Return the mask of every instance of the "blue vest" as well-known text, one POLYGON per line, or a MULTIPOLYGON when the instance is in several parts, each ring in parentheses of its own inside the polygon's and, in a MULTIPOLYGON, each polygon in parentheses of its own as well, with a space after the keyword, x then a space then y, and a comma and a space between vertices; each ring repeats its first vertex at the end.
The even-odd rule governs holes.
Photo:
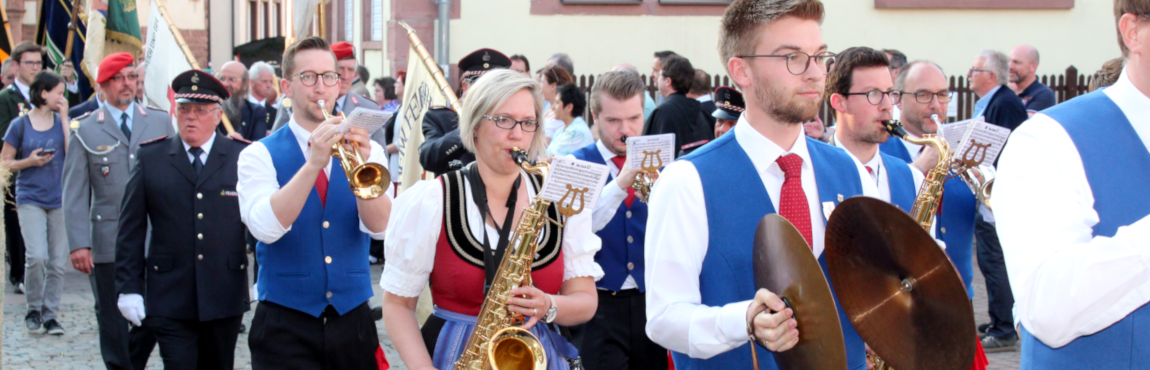
MULTIPOLYGON (((936 217, 935 228, 935 236, 946 243, 946 253, 962 278, 968 293, 968 298, 973 299, 973 290, 972 286, 973 274, 974 222, 977 209, 977 200, 966 184, 960 178, 951 178, 944 183, 943 198, 943 213, 941 217, 936 217)), ((899 138, 892 137, 886 143, 880 144, 880 152, 887 155, 904 160, 908 163, 912 162, 909 152, 899 138)), ((905 208, 909 212, 911 208, 905 208)))
POLYGON ((908 214, 911 210, 918 190, 915 186, 911 170, 907 164, 899 158, 880 152, 881 158, 887 171, 888 181, 891 196, 890 203, 898 207, 908 214))
POLYGON ((879 145, 880 149, 880 152, 903 160, 908 163, 914 162, 913 161, 906 147, 901 141, 902 139, 891 135, 887 141, 879 145))
MULTIPOLYGON (((364 303, 373 295, 368 258, 369 236, 361 231, 355 196, 351 192, 345 173, 340 165, 334 164, 331 168, 325 208, 316 190, 311 191, 303 208, 289 231, 274 243, 257 242, 256 257, 259 264, 259 300, 271 302, 318 317, 329 304, 342 315, 364 303)), ((285 186, 306 162, 291 129, 281 129, 261 141, 270 152, 280 186, 285 186)))
MULTIPOLYGON (((644 256, 645 234, 648 211, 645 203, 637 200, 628 208, 625 202, 620 204, 613 218, 604 228, 596 233, 602 241, 602 248, 595 254, 595 261, 603 268, 605 275, 595 284, 599 288, 615 291, 620 290, 628 275, 632 276, 641 292, 645 292, 644 275, 644 256)), ((572 153, 576 158, 599 164, 607 164, 598 149, 595 142, 572 153)), ((607 180, 608 185, 613 178, 609 176, 607 180)))
MULTIPOLYGON (((752 299, 756 290, 753 276, 752 249, 754 233, 761 218, 776 211, 760 177, 747 154, 739 145, 733 133, 721 137, 685 157, 695 165, 701 179, 709 233, 708 247, 699 279, 702 304, 715 307, 735 302, 752 299), (739 191, 732 191, 732 184, 737 184, 739 191)), ((844 151, 810 138, 805 138, 815 170, 820 203, 833 202, 837 205, 839 197, 850 197, 862 194, 862 187, 854 160, 844 151)), ((750 369, 749 343, 708 359, 695 359, 681 353, 672 352, 676 369, 750 369)), ((844 314, 836 297, 835 299, 844 333, 849 369, 865 369, 865 354, 863 341, 844 314)), ((761 369, 778 369, 770 352, 756 345, 761 369)), ((824 254, 818 259, 825 275, 827 267, 824 254)))
MULTIPOLYGON (((1119 107, 1100 90, 1053 107, 1043 112, 1061 124, 1069 135, 1078 151, 1095 201, 1093 206, 1101 221, 1093 227, 1093 236, 1113 237, 1119 227, 1132 224, 1150 214, 1150 160, 1150 153, 1119 107), (1117 154, 1121 160, 1115 162, 1117 154)), ((1079 337, 1061 348, 1051 348, 1022 328, 1022 369, 1076 369, 1086 367, 1097 369, 1150 369, 1150 305, 1144 305, 1110 327, 1091 335, 1079 337)))

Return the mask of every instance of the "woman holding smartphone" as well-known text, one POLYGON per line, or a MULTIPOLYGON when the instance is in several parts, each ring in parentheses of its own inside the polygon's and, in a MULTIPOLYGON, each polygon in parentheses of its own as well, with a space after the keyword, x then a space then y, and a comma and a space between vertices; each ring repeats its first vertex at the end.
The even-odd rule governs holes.
POLYGON ((28 307, 25 323, 28 330, 37 332, 42 327, 47 334, 63 336, 64 330, 56 320, 62 294, 64 272, 69 253, 64 226, 64 213, 62 209, 62 176, 65 146, 69 128, 64 120, 67 116, 68 103, 64 95, 65 85, 61 77, 49 71, 42 71, 37 74, 29 88, 30 103, 35 107, 28 114, 14 118, 4 136, 0 159, 5 167, 14 174, 16 183, 16 206, 26 248, 25 289, 28 307))

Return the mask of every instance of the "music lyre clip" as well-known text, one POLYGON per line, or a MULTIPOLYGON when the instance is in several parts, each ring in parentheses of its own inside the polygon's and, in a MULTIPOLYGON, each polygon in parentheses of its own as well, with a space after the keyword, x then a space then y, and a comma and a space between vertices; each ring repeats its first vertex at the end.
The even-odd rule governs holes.
POLYGON ((567 184, 567 192, 556 204, 559 212, 566 217, 570 217, 583 211, 585 204, 585 195, 589 190, 590 188, 574 189, 571 184, 567 184), (574 205, 577 198, 580 205, 576 208, 574 205), (569 198, 571 198, 566 206, 562 203, 569 198))
POLYGON ((641 162, 640 165, 643 170, 649 172, 654 172, 663 167, 663 162, 660 155, 661 153, 661 149, 654 151, 653 153, 645 150, 643 151, 644 157, 641 162), (658 165, 655 165, 657 160, 658 165), (649 162, 652 165, 648 165, 649 162))
POLYGON ((967 147, 962 156, 962 164, 968 168, 975 168, 985 161, 986 153, 987 149, 992 145, 989 143, 985 144, 981 144, 972 139, 969 146, 967 147), (974 153, 970 152, 974 149, 974 153), (978 160, 974 160, 977 156, 978 160))

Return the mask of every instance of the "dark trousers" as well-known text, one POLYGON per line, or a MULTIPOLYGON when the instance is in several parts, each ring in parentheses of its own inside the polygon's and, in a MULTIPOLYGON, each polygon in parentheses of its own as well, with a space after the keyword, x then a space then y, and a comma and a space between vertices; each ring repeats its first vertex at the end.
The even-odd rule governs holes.
POLYGON ((989 335, 998 338, 1013 338, 1017 336, 1013 321, 1012 312, 1014 300, 1006 268, 1002 249, 994 225, 984 221, 980 213, 976 216, 975 233, 977 248, 977 256, 979 267, 984 277, 988 296, 988 311, 991 326, 989 330, 989 335))
POLYGON ((122 315, 117 307, 118 295, 115 288, 115 263, 98 263, 89 278, 96 304, 95 309, 98 326, 100 349, 106 368, 110 370, 123 370, 130 369, 141 370, 145 368, 150 355, 156 344, 156 339, 149 330, 143 327, 132 326, 122 315))
POLYGON ((209 321, 187 320, 178 320, 154 316, 146 317, 144 323, 154 334, 160 347, 160 353, 166 370, 230 370, 234 368, 235 349, 238 338, 242 314, 237 316, 209 321))
POLYGON ((308 314, 262 300, 257 306, 249 334, 249 344, 253 370, 321 369, 326 370, 354 370, 365 369, 376 370, 378 366, 375 357, 379 341, 374 321, 371 317, 371 309, 366 302, 341 316, 329 305, 318 319, 308 314))
POLYGON ((15 202, 15 179, 14 175, 4 198, 4 204, 3 208, 4 216, 4 220, 5 240, 7 248, 7 255, 10 266, 8 281, 14 285, 24 282, 25 268, 25 247, 19 223, 15 202))
POLYGON ((667 350, 652 342, 645 333, 646 317, 645 295, 636 289, 617 292, 598 290, 598 308, 593 318, 580 329, 581 345, 579 352, 585 368, 589 370, 612 369, 653 369, 664 370, 668 368, 667 350))

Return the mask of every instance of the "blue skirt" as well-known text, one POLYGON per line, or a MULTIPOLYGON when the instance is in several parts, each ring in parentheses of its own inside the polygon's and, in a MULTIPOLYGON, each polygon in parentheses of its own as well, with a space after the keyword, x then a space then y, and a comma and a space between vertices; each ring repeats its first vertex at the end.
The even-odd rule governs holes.
MULTIPOLYGON (((456 361, 460 358, 465 348, 475 325, 477 317, 453 312, 435 306, 432 314, 446 321, 445 322, 436 341, 433 357, 433 365, 438 369, 453 369, 456 361)), ((545 349, 548 370, 565 370, 569 368, 566 358, 577 358, 577 349, 558 333, 548 328, 546 324, 541 321, 528 330, 538 338, 545 349)))

